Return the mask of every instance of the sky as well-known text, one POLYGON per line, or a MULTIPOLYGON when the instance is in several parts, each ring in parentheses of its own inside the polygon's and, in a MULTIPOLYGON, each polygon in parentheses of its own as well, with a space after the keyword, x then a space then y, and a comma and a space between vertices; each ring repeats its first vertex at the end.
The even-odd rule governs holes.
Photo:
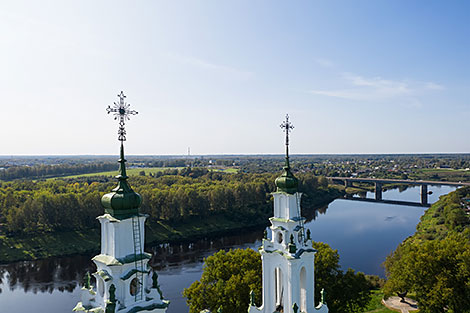
POLYGON ((296 154, 443 153, 470 153, 470 2, 425 0, 407 1, 273 1, 253 0, 221 1, 216 0, 196 1, 25 1, 0 1, 0 112, 1 155, 43 155, 118 154, 117 121, 106 113, 106 107, 118 101, 118 93, 123 90, 130 108, 140 112, 127 122, 126 153, 134 155, 185 155, 190 147, 192 155, 215 154, 281 154, 284 150, 284 135, 279 127, 287 112, 295 128, 291 134, 290 153, 296 154))

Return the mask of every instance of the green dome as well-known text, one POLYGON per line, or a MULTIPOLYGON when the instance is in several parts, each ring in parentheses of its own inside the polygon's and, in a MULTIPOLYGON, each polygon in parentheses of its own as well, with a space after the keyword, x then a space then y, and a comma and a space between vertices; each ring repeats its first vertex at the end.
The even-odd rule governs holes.
POLYGON ((282 175, 277 178, 276 177, 275 184, 277 187, 277 192, 285 192, 291 194, 295 194, 298 190, 298 179, 293 175, 288 166, 286 166, 282 175))
POLYGON ((112 190, 112 192, 105 194, 100 201, 105 209, 105 213, 110 213, 114 218, 122 219, 130 217, 138 214, 138 210, 142 202, 141 196, 137 193, 133 191, 127 181, 128 177, 126 173, 123 144, 121 147, 121 158, 119 159, 120 167, 119 175, 116 176, 119 182, 117 187, 112 190))
POLYGON ((290 170, 289 155, 289 133, 294 127, 289 121, 289 117, 286 113, 286 119, 280 126, 286 134, 285 145, 286 150, 284 171, 275 181, 275 185, 277 186, 277 192, 284 192, 290 194, 295 194, 298 190, 298 179, 294 176, 290 170))
POLYGON ((106 194, 102 197, 101 202, 105 209, 105 212, 108 213, 117 218, 126 218, 138 214, 138 210, 142 202, 142 198, 139 194, 135 192, 129 187, 129 190, 125 190, 127 189, 122 187, 120 183, 112 192, 106 194))

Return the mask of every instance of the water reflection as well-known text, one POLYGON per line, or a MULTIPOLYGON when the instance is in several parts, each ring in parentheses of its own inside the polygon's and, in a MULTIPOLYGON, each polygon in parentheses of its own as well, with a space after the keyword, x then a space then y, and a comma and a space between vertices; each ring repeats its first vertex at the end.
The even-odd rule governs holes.
MULTIPOLYGON (((73 257, 51 258, 43 260, 19 262, 0 266, 0 309, 8 308, 9 313, 27 312, 33 307, 30 303, 16 300, 11 296, 17 296, 21 294, 38 295, 34 298, 45 305, 52 301, 53 307, 48 307, 48 312, 59 313, 71 311, 80 297, 79 288, 83 283, 83 277, 87 271, 93 272, 97 270, 91 259, 92 255, 78 255, 73 257), (58 304, 66 299, 63 308, 58 304), (72 295, 64 299, 64 292, 72 295), (51 299, 44 298, 48 293, 51 299)), ((228 250, 234 248, 255 248, 260 245, 263 234, 263 230, 258 229, 244 232, 238 235, 199 240, 195 242, 172 244, 161 244, 145 250, 152 253, 152 257, 149 263, 152 267, 159 272, 159 279, 165 296, 172 304, 167 313, 179 313, 188 311, 181 293, 183 289, 188 287, 194 281, 200 278, 204 258, 222 249, 228 250)))
POLYGON ((51 293, 55 290, 62 291, 73 292, 77 286, 77 281, 78 283, 87 271, 94 271, 95 269, 90 260, 90 256, 71 256, 73 257, 51 258, 43 260, 19 262, 0 266, 0 286, 7 288, 12 291, 18 288, 26 292, 31 292, 35 294, 39 292, 45 293, 46 292, 51 293))
MULTIPOLYGON (((413 233, 424 209, 386 204, 357 202, 339 199, 329 205, 314 211, 304 210, 304 215, 307 219, 306 227, 310 229, 314 240, 326 242, 339 251, 341 257, 340 262, 343 268, 350 267, 367 273, 383 275, 383 270, 380 265, 388 254, 404 239, 413 233)), ((80 298, 79 287, 82 283, 84 274, 88 271, 92 272, 96 270, 90 255, 85 255, 26 262, 20 262, 0 266, 0 312, 21 313, 31 311, 45 311, 53 313, 70 312, 80 298)), ((172 301, 167 313, 183 313, 189 311, 181 294, 182 290, 201 277, 203 259, 221 249, 259 247, 263 233, 263 228, 258 230, 244 231, 237 235, 202 240, 178 244, 163 244, 145 249, 152 253, 151 266, 159 272, 160 284, 166 298, 172 301)), ((411 201, 419 199, 419 188, 407 188, 403 190, 391 190, 383 193, 385 199, 397 199, 411 201)), ((430 188, 434 193, 428 197, 430 202, 435 202, 439 196, 455 189, 450 187, 430 188)), ((372 193, 366 193, 365 197, 373 197, 372 193)))
POLYGON ((227 251, 232 248, 257 246, 261 244, 261 240, 263 235, 263 231, 259 229, 256 230, 246 231, 239 235, 235 235, 216 238, 207 238, 195 242, 175 244, 161 244, 151 248, 152 258, 149 263, 156 271, 167 271, 172 269, 185 268, 195 266, 198 262, 202 262, 204 258, 214 253, 215 252, 223 249, 227 251))

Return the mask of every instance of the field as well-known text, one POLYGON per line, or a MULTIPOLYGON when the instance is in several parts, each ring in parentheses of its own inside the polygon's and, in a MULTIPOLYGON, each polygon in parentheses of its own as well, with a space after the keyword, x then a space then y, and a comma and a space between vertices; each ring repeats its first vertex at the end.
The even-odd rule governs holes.
MULTIPOLYGON (((136 168, 128 168, 126 169, 127 173, 127 175, 132 176, 138 176, 141 171, 145 171, 145 175, 149 175, 151 173, 153 174, 167 170, 182 169, 182 167, 140 167, 136 168)), ((80 177, 103 176, 114 176, 118 174, 118 167, 116 167, 116 170, 112 171, 100 172, 95 173, 79 174, 77 175, 63 176, 59 178, 75 178, 80 177)), ((54 179, 58 177, 52 177, 54 178, 48 178, 50 179, 54 179)))
POLYGON ((462 169, 453 169, 431 168, 424 168, 422 169, 417 169, 413 171, 413 172, 409 174, 409 179, 413 179, 418 180, 420 179, 425 180, 448 181, 460 182, 458 181, 466 182, 470 181, 470 170, 462 169))
MULTIPOLYGON (((184 167, 139 167, 137 168, 126 168, 127 175, 131 176, 135 176, 140 175, 140 172, 144 171, 146 176, 150 174, 150 173, 155 174, 159 172, 162 172, 166 170, 180 170, 184 167)), ((93 173, 82 174, 65 176, 55 177, 48 178, 48 179, 65 178, 65 179, 81 177, 106 176, 110 177, 118 174, 118 168, 113 171, 109 171, 93 173)), ((234 168, 214 168, 209 171, 213 171, 229 173, 238 173, 238 169, 234 168)))

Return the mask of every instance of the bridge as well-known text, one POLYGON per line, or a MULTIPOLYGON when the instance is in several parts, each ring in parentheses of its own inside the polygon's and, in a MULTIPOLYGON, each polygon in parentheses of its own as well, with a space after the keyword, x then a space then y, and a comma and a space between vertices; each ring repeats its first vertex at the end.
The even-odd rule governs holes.
MULTIPOLYGON (((333 183, 340 181, 344 184, 345 187, 352 187, 352 182, 373 183, 375 186, 375 201, 380 201, 385 202, 385 200, 382 200, 382 188, 384 184, 399 184, 416 185, 421 186, 421 200, 420 204, 423 206, 428 206, 428 185, 445 186, 453 186, 457 187, 466 186, 470 186, 470 182, 456 182, 440 181, 418 180, 394 179, 387 179, 365 178, 338 177, 337 177, 326 177, 333 183)), ((387 201, 393 201, 392 199, 387 201)))
POLYGON ((432 205, 427 203, 423 204, 419 202, 404 201, 398 200, 386 200, 388 199, 378 200, 370 198, 355 197, 350 195, 346 195, 344 199, 348 200, 364 202, 382 203, 389 204, 406 206, 421 207, 429 207, 432 205))

